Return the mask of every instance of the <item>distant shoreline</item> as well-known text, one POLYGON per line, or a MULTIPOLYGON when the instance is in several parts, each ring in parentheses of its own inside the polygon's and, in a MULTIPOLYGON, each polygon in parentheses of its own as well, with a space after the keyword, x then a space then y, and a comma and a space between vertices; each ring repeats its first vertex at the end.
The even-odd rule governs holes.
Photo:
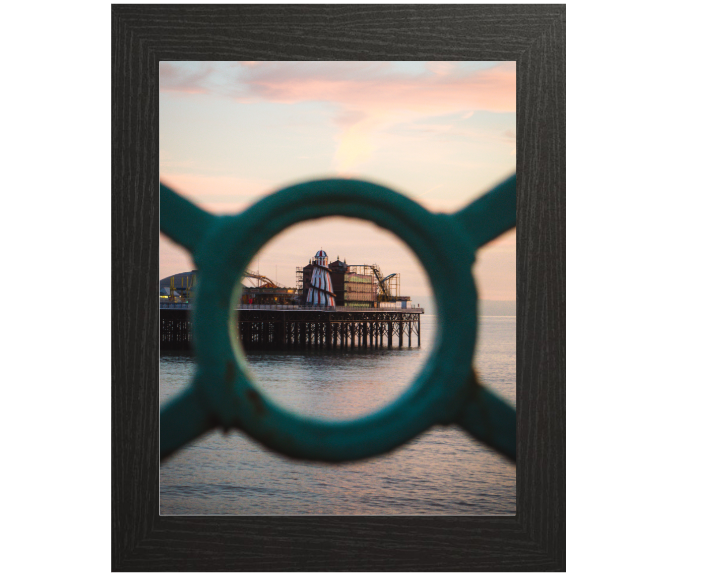
MULTIPOLYGON (((479 308, 481 316, 516 316, 516 301, 504 301, 480 300, 479 304, 479 308)), ((430 298, 421 297, 419 298, 413 298, 413 302, 417 303, 418 301, 422 302, 422 307, 424 308, 427 315, 437 315, 437 310, 430 298)))
MULTIPOLYGON (((495 315, 485 314, 481 314, 480 317, 483 318, 516 318, 516 315, 505 314, 495 315)), ((422 316, 437 316, 437 314, 436 313, 432 314, 427 313, 422 316)))

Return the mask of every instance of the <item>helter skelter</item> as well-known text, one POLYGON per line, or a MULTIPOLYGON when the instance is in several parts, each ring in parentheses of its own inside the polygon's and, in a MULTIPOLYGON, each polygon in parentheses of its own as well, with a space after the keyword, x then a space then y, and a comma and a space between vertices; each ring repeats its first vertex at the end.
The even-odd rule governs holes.
POLYGON ((335 295, 333 291, 332 283, 328 266, 328 256, 322 249, 316 253, 314 262, 311 280, 306 299, 306 304, 314 306, 335 306, 335 295))

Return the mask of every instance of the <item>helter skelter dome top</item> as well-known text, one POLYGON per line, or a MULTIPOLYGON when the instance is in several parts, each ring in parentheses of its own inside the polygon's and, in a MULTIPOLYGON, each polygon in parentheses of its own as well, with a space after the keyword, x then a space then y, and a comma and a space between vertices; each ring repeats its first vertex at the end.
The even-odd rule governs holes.
POLYGON ((315 257, 317 261, 317 264, 324 266, 327 266, 327 262, 328 258, 326 252, 321 249, 316 253, 315 257))

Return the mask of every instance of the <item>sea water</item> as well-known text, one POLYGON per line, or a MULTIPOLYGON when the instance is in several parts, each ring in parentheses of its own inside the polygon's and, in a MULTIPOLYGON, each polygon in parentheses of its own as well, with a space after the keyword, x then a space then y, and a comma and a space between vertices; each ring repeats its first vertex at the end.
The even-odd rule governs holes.
MULTIPOLYGON (((160 513, 166 515, 510 515, 515 513, 515 465, 455 427, 435 427, 389 454, 362 461, 343 464, 308 463, 294 461, 270 451, 242 433, 214 431, 184 447, 162 464, 160 474, 160 513)), ((413 334, 413 348, 285 351, 252 352, 246 355, 260 389, 274 401, 294 411, 323 418, 348 419, 375 411, 395 398, 413 381, 432 349, 437 317, 422 315, 422 346, 418 348, 413 334)), ((516 318, 512 316, 482 316, 474 363, 482 381, 514 406, 516 374, 516 318)), ((196 367, 191 353, 162 352, 160 363, 161 404, 188 386, 196 367)))

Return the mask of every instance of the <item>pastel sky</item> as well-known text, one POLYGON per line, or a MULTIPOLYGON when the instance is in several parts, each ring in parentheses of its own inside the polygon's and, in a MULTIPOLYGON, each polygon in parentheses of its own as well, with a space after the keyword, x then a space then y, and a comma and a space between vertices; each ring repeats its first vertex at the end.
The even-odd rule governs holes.
MULTIPOLYGON (((214 213, 236 213, 268 194, 288 185, 317 178, 352 177, 380 183, 406 195, 433 211, 454 212, 515 171, 516 81, 515 62, 352 62, 161 62, 160 67, 160 180, 202 207, 214 213)), ((385 273, 401 273, 401 291, 421 303, 432 293, 418 262, 406 246, 393 235, 369 223, 337 218, 299 224, 272 240, 255 259, 262 273, 287 286, 295 286, 295 267, 304 265, 321 246, 333 260, 338 255, 350 264, 377 263, 385 273)), ((474 272, 484 300, 515 300, 515 231, 509 232, 482 249, 474 272)), ((160 278, 194 267, 185 251, 160 235, 160 278)))

